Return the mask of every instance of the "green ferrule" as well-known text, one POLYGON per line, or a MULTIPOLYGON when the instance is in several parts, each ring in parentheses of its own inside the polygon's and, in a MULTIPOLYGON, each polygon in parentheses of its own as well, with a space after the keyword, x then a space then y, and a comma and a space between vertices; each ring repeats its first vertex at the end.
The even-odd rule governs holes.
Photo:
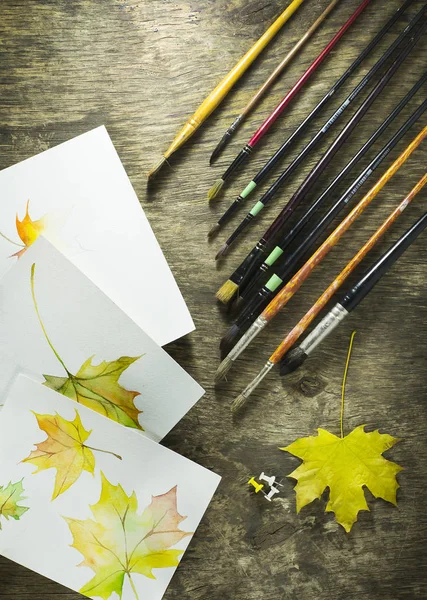
POLYGON ((270 254, 267 258, 265 262, 268 266, 272 266, 277 259, 283 254, 283 250, 279 247, 276 247, 270 254))
POLYGON ((273 292, 274 291, 283 283, 283 280, 275 274, 269 279, 269 280, 266 284, 267 289, 273 292))
POLYGON ((253 190, 257 187, 257 184, 253 181, 251 181, 246 187, 240 195, 243 198, 245 198, 250 195, 253 190))
POLYGON ((264 204, 260 201, 258 201, 253 207, 250 211, 250 213, 253 217, 257 216, 260 211, 264 208, 264 204))

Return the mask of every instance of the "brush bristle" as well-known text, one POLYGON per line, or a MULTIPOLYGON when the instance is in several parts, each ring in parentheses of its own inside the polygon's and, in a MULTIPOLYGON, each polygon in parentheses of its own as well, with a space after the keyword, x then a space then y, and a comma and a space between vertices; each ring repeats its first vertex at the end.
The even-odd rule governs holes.
POLYGON ((215 259, 217 261, 219 260, 227 254, 228 250, 229 247, 227 243, 225 243, 216 254, 215 259))
POLYGON ((223 179, 218 179, 214 185, 212 186, 208 192, 208 200, 210 201, 216 198, 217 194, 218 195, 222 188, 224 184, 225 183, 223 179))
POLYGON ((216 298, 223 304, 227 304, 230 302, 237 291, 239 286, 231 280, 227 280, 221 287, 216 294, 216 298))
POLYGON ((231 411, 234 415, 235 414, 241 410, 246 403, 248 399, 249 398, 243 394, 245 393, 242 393, 234 400, 231 406, 231 411))
POLYGON ((220 227, 219 223, 217 223, 209 230, 208 234, 208 238, 210 238, 216 235, 220 228, 220 227))
POLYGON ((228 354, 235 344, 237 340, 236 339, 240 333, 240 328, 235 323, 226 333, 223 337, 220 342, 220 350, 221 360, 223 360, 228 354))
POLYGON ((153 178, 160 170, 167 161, 168 160, 164 157, 162 157, 159 161, 151 170, 148 174, 148 178, 149 180, 153 178))
POLYGON ((215 375, 214 380, 215 384, 218 384, 225 376, 231 368, 233 364, 233 362, 230 358, 226 357, 221 363, 218 368, 215 375))

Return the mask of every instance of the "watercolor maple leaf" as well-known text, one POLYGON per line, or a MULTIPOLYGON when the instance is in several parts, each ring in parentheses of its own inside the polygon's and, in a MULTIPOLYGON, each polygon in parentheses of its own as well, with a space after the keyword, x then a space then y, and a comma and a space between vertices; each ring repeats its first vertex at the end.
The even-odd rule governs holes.
POLYGON ((46 227, 46 216, 45 216, 38 220, 32 220, 29 214, 29 199, 26 205, 26 212, 24 217, 21 221, 17 213, 16 218, 16 229, 19 237, 22 242, 22 244, 15 242, 1 232, 0 235, 13 245, 21 247, 21 249, 10 256, 20 258, 27 248, 31 246, 45 229, 46 227))
POLYGON ((99 501, 90 508, 94 519, 80 520, 65 518, 73 536, 73 547, 84 555, 84 560, 79 566, 90 567, 96 574, 79 592, 90 597, 98 597, 107 600, 115 593, 122 599, 125 577, 127 578, 136 598, 140 599, 132 575, 139 574, 155 580, 153 569, 157 569, 177 566, 183 550, 170 548, 193 532, 184 532, 177 527, 186 518, 177 513, 177 490, 176 486, 163 495, 153 496, 150 504, 139 516, 138 511, 138 501, 134 491, 129 497, 120 485, 115 486, 101 473, 102 489, 99 501))
POLYGON ((56 468, 55 485, 52 497, 52 501, 66 491, 78 480, 84 470, 94 475, 95 461, 93 450, 110 454, 121 460, 121 457, 113 453, 88 446, 86 442, 92 432, 84 429, 78 410, 73 421, 68 421, 59 415, 40 414, 34 413, 40 430, 44 431, 47 435, 47 439, 36 445, 36 450, 32 451, 28 458, 24 459, 22 463, 30 463, 38 467, 36 473, 52 468, 56 468))
MULTIPOLYGON (((21 496, 24 492, 22 480, 13 484, 10 482, 6 487, 0 486, 0 517, 4 517, 7 521, 11 518, 18 520, 30 509, 27 507, 20 506, 17 504, 25 499, 21 496)), ((0 531, 2 528, 1 519, 0 521, 0 531)))
POLYGON ((39 311, 35 293, 35 263, 31 268, 31 289, 33 302, 40 325, 46 340, 54 354, 66 373, 66 377, 61 377, 43 374, 45 380, 44 385, 85 406, 123 425, 133 428, 144 430, 139 421, 140 410, 136 407, 134 401, 140 392, 127 390, 119 384, 119 380, 124 371, 143 356, 133 357, 123 356, 110 362, 104 361, 97 365, 92 364, 93 356, 85 361, 75 375, 67 367, 54 346, 48 335, 39 311))
POLYGON ((380 434, 377 430, 369 433, 364 431, 365 426, 361 425, 345 436, 341 438, 323 429, 318 429, 318 435, 298 439, 290 445, 282 449, 303 460, 302 464, 288 476, 297 480, 295 488, 297 501, 297 512, 314 500, 319 498, 328 486, 331 494, 325 512, 334 512, 337 521, 348 533, 356 521, 360 510, 369 510, 364 493, 365 485, 376 498, 381 498, 396 505, 396 493, 399 486, 396 476, 403 468, 385 458, 381 455, 400 440, 387 434, 380 434))

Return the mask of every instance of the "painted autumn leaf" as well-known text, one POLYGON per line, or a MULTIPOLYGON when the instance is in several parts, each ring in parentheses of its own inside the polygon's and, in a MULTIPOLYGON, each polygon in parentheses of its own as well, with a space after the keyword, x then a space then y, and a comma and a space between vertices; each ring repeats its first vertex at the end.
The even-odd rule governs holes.
POLYGON ((86 360, 75 375, 70 372, 54 346, 48 335, 39 311, 35 293, 35 263, 31 268, 31 289, 33 302, 40 325, 46 340, 54 354, 66 373, 66 377, 61 377, 43 374, 45 380, 44 385, 85 406, 125 426, 144 430, 140 423, 138 418, 142 411, 137 408, 134 403, 135 398, 141 394, 136 391, 129 391, 119 384, 119 380, 124 371, 143 356, 133 357, 123 356, 116 360, 109 362, 104 361, 97 365, 92 364, 93 356, 86 360))
POLYGON ((396 505, 396 493, 399 486, 395 477, 403 468, 381 456, 400 440, 387 434, 380 434, 378 430, 368 433, 363 430, 365 426, 361 425, 344 437, 338 437, 323 429, 318 429, 318 435, 299 439, 290 445, 281 449, 303 460, 302 464, 288 476, 297 480, 295 487, 298 513, 305 506, 321 496, 327 487, 329 487, 329 501, 325 511, 335 513, 336 519, 348 533, 356 521, 360 510, 369 510, 363 489, 365 485, 376 498, 381 498, 396 505))
POLYGON ((27 202, 25 215, 21 222, 16 214, 16 228, 19 236, 26 248, 20 252, 23 253, 25 249, 32 245, 43 231, 44 231, 45 227, 45 217, 35 221, 32 220, 29 214, 29 199, 27 202))
POLYGON ((44 374, 45 380, 44 385, 98 412, 123 425, 143 430, 138 419, 140 412, 134 403, 134 399, 138 396, 139 392, 127 390, 119 384, 119 378, 127 368, 141 357, 125 357, 109 362, 104 361, 98 365, 92 365, 93 356, 86 361, 75 375, 67 371, 68 377, 57 377, 44 374))
POLYGON ((12 244, 21 248, 19 251, 11 255, 13 257, 15 256, 19 258, 26 250, 30 246, 34 243, 41 233, 45 230, 46 224, 46 218, 45 216, 38 220, 33 221, 29 214, 29 201, 27 201, 26 208, 26 212, 24 217, 21 221, 17 213, 16 218, 16 228, 18 235, 22 242, 21 244, 14 241, 2 233, 0 235, 12 244))
MULTIPOLYGON (((95 460, 93 452, 98 450, 85 444, 92 432, 84 429, 79 413, 76 409, 76 415, 74 421, 68 421, 59 415, 46 415, 35 414, 39 428, 47 434, 47 439, 36 445, 37 449, 31 452, 30 456, 21 462, 30 463, 37 467, 36 473, 52 468, 56 469, 55 485, 52 497, 52 501, 66 491, 78 480, 84 470, 94 475, 95 460)), ((119 455, 113 455, 120 459, 119 455)))
POLYGON ((102 488, 99 502, 91 507, 93 519, 82 520, 66 519, 73 536, 73 547, 84 556, 84 561, 79 565, 91 568, 96 574, 79 592, 90 597, 97 597, 108 600, 114 592, 122 599, 125 577, 127 577, 137 600, 138 594, 132 575, 139 574, 155 580, 153 569, 157 569, 177 566, 183 550, 170 548, 192 533, 182 531, 177 527, 186 518, 177 513, 177 490, 176 486, 163 495, 153 496, 150 504, 139 516, 138 511, 138 501, 134 491, 129 497, 120 485, 113 486, 101 472, 102 488))
MULTIPOLYGON (((30 509, 27 507, 19 506, 18 503, 24 500, 22 496, 24 492, 22 480, 13 484, 11 482, 5 487, 0 486, 0 517, 4 517, 7 521, 11 518, 18 520, 30 509)), ((1 518, 0 520, 0 530, 2 529, 1 518)))

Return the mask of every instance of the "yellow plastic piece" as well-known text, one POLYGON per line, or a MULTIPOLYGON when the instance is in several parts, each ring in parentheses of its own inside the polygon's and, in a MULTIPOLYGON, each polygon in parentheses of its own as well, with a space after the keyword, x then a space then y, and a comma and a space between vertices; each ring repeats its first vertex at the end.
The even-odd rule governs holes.
POLYGON ((251 477, 251 478, 248 482, 248 484, 253 486, 255 490, 256 493, 259 493, 264 487, 264 485, 257 482, 254 478, 255 477, 251 477))

